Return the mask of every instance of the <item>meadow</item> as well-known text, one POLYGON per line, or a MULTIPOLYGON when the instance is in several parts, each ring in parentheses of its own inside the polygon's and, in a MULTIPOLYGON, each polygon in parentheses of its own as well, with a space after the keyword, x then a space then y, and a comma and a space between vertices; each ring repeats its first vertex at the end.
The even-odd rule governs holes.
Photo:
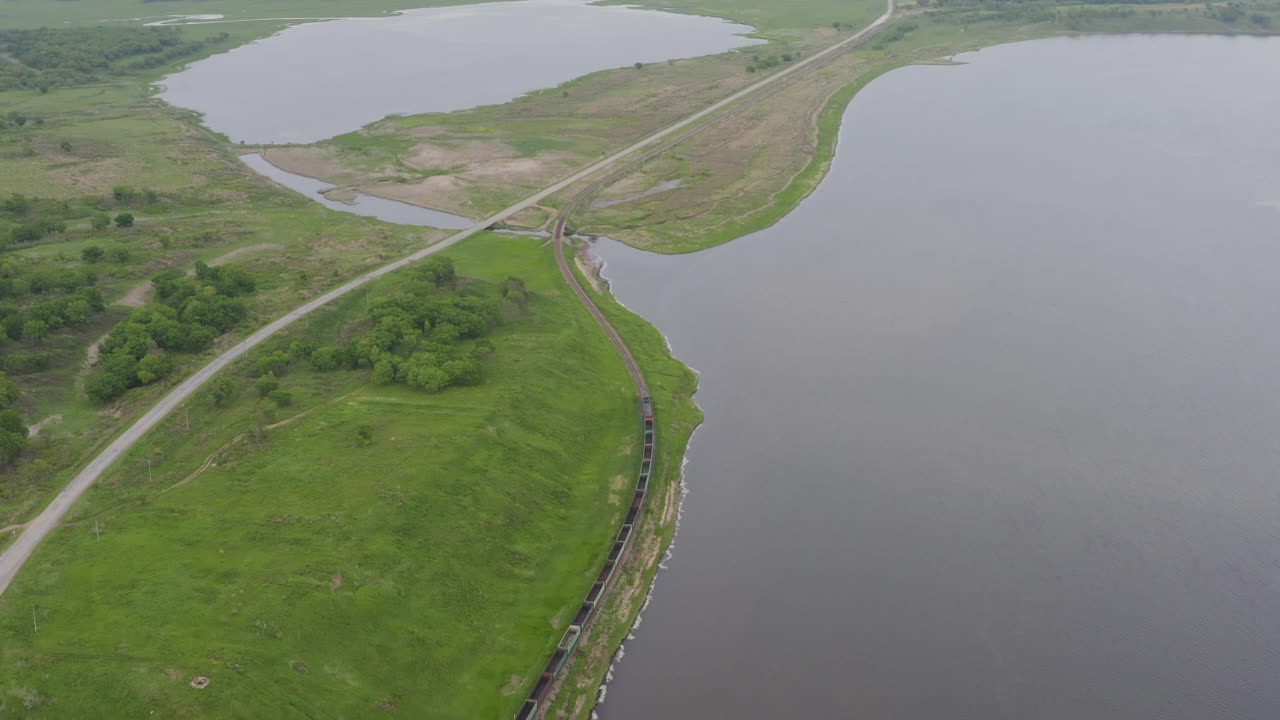
MULTIPOLYGON (((235 392, 219 406, 209 392, 169 419, 90 493, 0 601, 0 695, 35 717, 131 716, 200 717, 359 717, 395 711, 413 717, 499 717, 512 714, 604 559, 639 459, 637 400, 621 361, 583 308, 563 289, 550 251, 532 239, 487 235, 448 251, 471 288, 487 293, 511 276, 523 278, 532 298, 526 314, 505 321, 490 336, 495 352, 481 384, 430 394, 396 385, 376 385, 365 371, 320 372, 297 364, 279 378, 293 399, 285 409, 253 392, 257 360, 297 342, 330 342, 353 331, 366 305, 398 290, 399 276, 333 306, 230 370, 235 392), (196 675, 213 680, 204 691, 188 686, 196 675)), ((659 335, 641 333, 637 347, 656 377, 665 429, 679 423, 691 431, 691 375, 667 356, 659 335)))

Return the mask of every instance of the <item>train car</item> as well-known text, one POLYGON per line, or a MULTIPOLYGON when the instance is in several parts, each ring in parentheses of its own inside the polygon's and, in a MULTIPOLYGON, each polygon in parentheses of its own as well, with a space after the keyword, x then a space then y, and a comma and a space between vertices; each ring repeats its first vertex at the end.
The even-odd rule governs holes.
POLYGON ((643 451, 636 489, 630 507, 605 563, 561 641, 553 652, 544 670, 516 715, 516 720, 531 720, 537 713, 549 688, 575 649, 583 631, 600 603, 603 593, 621 562, 643 507, 654 462, 655 427, 652 399, 646 389, 641 391, 641 409, 643 424, 643 451))

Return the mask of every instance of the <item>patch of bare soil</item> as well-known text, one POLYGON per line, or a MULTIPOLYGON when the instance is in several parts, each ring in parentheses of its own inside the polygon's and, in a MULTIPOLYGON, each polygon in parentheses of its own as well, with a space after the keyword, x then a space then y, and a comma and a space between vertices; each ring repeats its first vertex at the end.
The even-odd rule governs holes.
POLYGON ((47 170, 46 174, 53 182, 86 194, 95 194, 108 192, 120 179, 125 172, 124 162, 118 158, 107 158, 78 163, 65 167, 47 170))
POLYGON ((621 503, 622 499, 621 492, 627 485, 627 479, 622 475, 616 475, 610 482, 610 493, 608 497, 608 502, 612 505, 617 505, 621 503))
POLYGON ((109 332, 95 340, 88 348, 86 354, 86 359, 82 367, 81 375, 91 367, 97 364, 100 352, 100 347, 109 336, 109 332))
POLYGON ((273 165, 288 172, 338 184, 350 184, 352 172, 340 162, 333 151, 324 148, 310 147, 299 147, 297 148, 271 148, 262 151, 263 157, 273 165))
POLYGON ((515 153, 510 147, 503 143, 495 141, 467 141, 454 146, 447 146, 442 144, 425 142, 415 146, 411 153, 404 161, 409 166, 425 170, 446 170, 458 167, 466 167, 512 157, 515 153))
POLYGON ((575 262, 581 272, 596 292, 602 292, 602 282, 599 276, 599 268, 592 261, 585 259, 580 254, 575 256, 575 262))
POLYGON ((267 250, 276 249, 280 248, 280 245, 273 243, 261 243, 257 244, 238 248, 211 260, 208 264, 215 267, 220 266, 248 255, 267 250))
MULTIPOLYGON (((112 304, 128 307, 140 307, 146 304, 152 292, 153 288, 152 284, 150 280, 146 280, 133 287, 121 298, 112 304)), ((96 352, 94 360, 96 363, 96 352)))
POLYGON ((468 183, 453 175, 438 175, 427 178, 415 183, 390 183, 361 186, 360 191, 370 195, 464 215, 468 214, 469 207, 466 203, 465 193, 469 188, 468 183))
POLYGON ((62 421, 62 414, 56 414, 45 418, 34 424, 28 427, 28 438, 35 438, 45 426, 56 424, 62 421))
POLYGON ((520 675, 512 675, 502 687, 500 691, 503 696, 509 696, 516 692, 524 682, 524 677, 520 675))

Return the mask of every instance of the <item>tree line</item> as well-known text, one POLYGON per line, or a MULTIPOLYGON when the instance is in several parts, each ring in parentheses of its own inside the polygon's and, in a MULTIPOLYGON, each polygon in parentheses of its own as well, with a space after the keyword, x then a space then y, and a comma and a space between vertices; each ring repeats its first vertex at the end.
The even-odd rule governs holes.
POLYGON ((18 62, 0 62, 0 90, 31 88, 47 91, 50 87, 82 84, 96 81, 105 75, 150 69, 201 53, 209 46, 224 42, 230 37, 226 32, 201 40, 184 40, 178 27, 155 27, 99 26, 76 28, 50 28, 0 31, 0 50, 18 62))

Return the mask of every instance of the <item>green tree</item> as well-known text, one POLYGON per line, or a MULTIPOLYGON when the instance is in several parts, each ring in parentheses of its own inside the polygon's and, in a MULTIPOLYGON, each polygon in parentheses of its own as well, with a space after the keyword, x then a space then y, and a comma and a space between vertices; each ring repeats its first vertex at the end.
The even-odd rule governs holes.
POLYGON ((322 346, 315 349, 310 356, 310 361, 313 368, 320 371, 329 371, 336 370, 339 365, 339 358, 340 349, 333 346, 322 346))
POLYGON ((22 327, 22 336, 39 342, 46 338, 49 333, 49 326, 47 322, 35 319, 25 321, 22 327))
POLYGON ((292 404, 293 398, 292 393, 288 390, 277 388, 270 393, 270 398, 276 403, 278 407, 286 407, 292 404))
POLYGON ((16 402, 20 394, 18 386, 11 380, 9 380, 4 372, 0 370, 0 408, 4 408, 9 406, 16 402))
POLYGON ((168 361, 164 356, 151 354, 146 356, 139 361, 136 368, 136 375, 139 382, 143 385, 147 385, 165 376, 170 371, 170 365, 168 361))
POLYGON ((372 425, 368 423, 363 423, 356 428, 356 444, 361 447, 365 447, 372 443, 374 433, 374 429, 372 425))
POLYGON ((86 263, 94 263, 101 262, 105 256, 105 251, 99 246, 94 245, 83 248, 81 252, 82 261, 86 263))
POLYGON ((77 298, 67 303, 64 312, 64 316, 67 324, 78 327, 84 326, 88 321, 92 309, 90 303, 86 300, 82 298, 77 298))
POLYGON ((13 193, 4 202, 0 207, 3 211, 18 217, 26 216, 32 206, 30 200, 20 193, 13 193))
POLYGON ((221 406, 234 395, 235 386, 234 382, 229 378, 224 376, 215 381, 210 391, 210 394, 216 406, 221 406))
POLYGON ((99 212, 91 216, 90 223, 92 228, 96 231, 102 231, 109 227, 111 223, 111 217, 105 213, 99 212))
POLYGON ((13 462, 29 444, 27 426, 15 410, 0 410, 0 464, 6 465, 13 462))
POLYGON ((120 213, 115 218, 115 224, 121 228, 127 228, 133 226, 135 218, 131 213, 120 213))
POLYGON ((262 375, 270 374, 278 377, 284 374, 288 367, 290 360, 288 354, 283 351, 276 351, 271 354, 259 359, 258 365, 259 373, 262 375))
POLYGON ((372 378, 374 383, 382 385, 391 384, 395 382, 397 375, 397 369, 392 357, 382 358, 375 364, 372 378))
POLYGON ((264 398, 268 396, 273 392, 279 388, 280 383, 272 374, 263 374, 255 383, 255 388, 260 397, 264 398))

